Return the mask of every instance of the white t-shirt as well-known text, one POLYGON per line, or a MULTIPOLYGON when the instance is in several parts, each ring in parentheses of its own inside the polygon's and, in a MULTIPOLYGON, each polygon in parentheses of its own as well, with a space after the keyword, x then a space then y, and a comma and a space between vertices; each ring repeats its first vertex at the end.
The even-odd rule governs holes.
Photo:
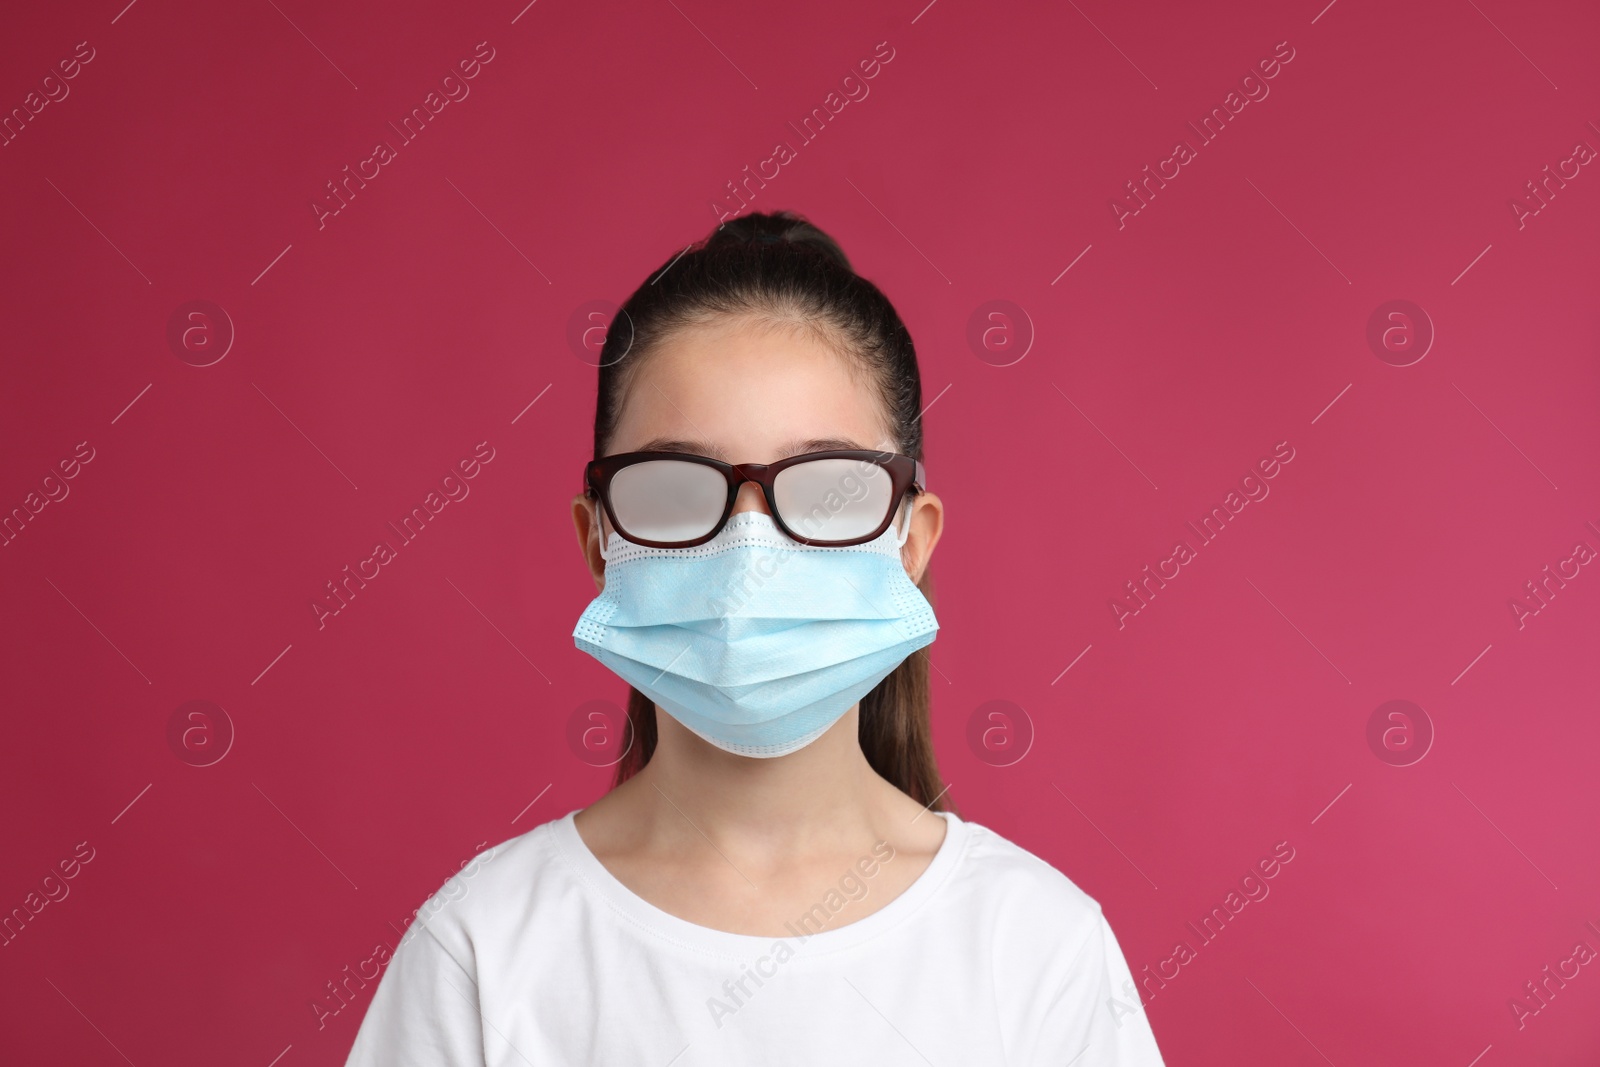
POLYGON ((429 899, 395 951, 361 1025, 346 1067, 484 1067, 592 1065, 623 1067, 704 1067, 735 1064, 978 1067, 1162 1067, 1161 1056, 1119 946, 1097 902, 1049 864, 992 831, 944 812, 948 833, 929 866, 900 896, 860 920, 828 925, 831 914, 870 891, 890 847, 863 857, 782 937, 735 934, 704 927, 671 915, 640 898, 608 872, 578 834, 573 812, 484 852, 429 899))

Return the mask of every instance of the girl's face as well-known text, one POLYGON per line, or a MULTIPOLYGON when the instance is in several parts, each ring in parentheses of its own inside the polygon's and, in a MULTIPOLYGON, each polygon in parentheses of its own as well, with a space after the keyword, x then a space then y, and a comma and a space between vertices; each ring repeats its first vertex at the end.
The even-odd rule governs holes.
MULTIPOLYGON (((863 370, 804 331, 762 327, 745 318, 678 330, 645 359, 625 391, 617 427, 607 449, 609 454, 648 450, 687 451, 734 463, 769 463, 792 455, 828 449, 898 449, 886 423, 883 405, 863 370)), ((911 528, 901 558, 912 581, 920 580, 942 528, 942 502, 926 491, 912 498, 911 528)), ((608 537, 611 529, 597 505, 581 494, 571 501, 575 526, 597 589, 604 589, 604 571, 597 515, 608 537)), ((759 486, 747 482, 739 491, 734 511, 768 510, 759 486)))

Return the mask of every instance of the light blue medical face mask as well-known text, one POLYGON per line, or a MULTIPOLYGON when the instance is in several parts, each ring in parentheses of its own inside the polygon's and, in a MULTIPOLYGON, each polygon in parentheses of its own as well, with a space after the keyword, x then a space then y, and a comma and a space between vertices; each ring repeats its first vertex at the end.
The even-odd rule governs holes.
POLYGON ((908 656, 931 643, 938 627, 931 606, 907 575, 899 552, 907 534, 898 534, 894 523, 874 542, 850 547, 808 546, 786 537, 763 510, 736 513, 710 542, 690 548, 660 549, 633 544, 613 531, 606 549, 605 589, 582 613, 573 635, 578 648, 593 655, 701 738, 724 750, 751 757, 775 757, 793 752, 819 737, 908 656))

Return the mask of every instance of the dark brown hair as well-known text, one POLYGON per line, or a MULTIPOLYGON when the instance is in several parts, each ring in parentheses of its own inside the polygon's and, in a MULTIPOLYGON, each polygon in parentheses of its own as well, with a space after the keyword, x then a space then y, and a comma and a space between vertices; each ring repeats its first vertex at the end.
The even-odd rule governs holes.
MULTIPOLYGON (((879 396, 897 452, 923 460, 920 376, 912 338, 887 297, 873 283, 858 275, 837 242, 800 215, 784 212, 748 214, 721 224, 701 241, 666 261, 630 296, 612 320, 601 351, 594 435, 594 459, 603 458, 619 417, 623 397, 637 367, 668 335, 684 327, 709 324, 729 316, 750 318, 767 325, 810 330, 818 340, 856 359, 879 396)), ((924 650, 912 653, 860 701, 859 740, 870 767, 913 799, 937 811, 948 810, 931 740, 929 662, 924 650)), ((627 712, 634 741, 616 768, 616 785, 642 770, 653 754, 657 738, 654 701, 631 686, 627 712)), ((917 586, 932 603, 932 582, 927 569, 917 586)))

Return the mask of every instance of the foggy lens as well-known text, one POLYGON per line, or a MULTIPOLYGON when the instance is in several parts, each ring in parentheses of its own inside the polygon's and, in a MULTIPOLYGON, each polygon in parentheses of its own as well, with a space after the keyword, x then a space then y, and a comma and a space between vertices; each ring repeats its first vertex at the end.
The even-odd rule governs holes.
POLYGON ((847 540, 868 535, 880 525, 890 509, 893 486, 889 473, 878 465, 859 459, 832 458, 807 461, 785 469, 776 477, 774 494, 780 516, 791 530, 806 538, 825 541, 847 540))
POLYGON ((649 541, 673 541, 694 539, 709 533, 720 518, 727 500, 727 482, 719 471, 703 464, 674 460, 650 460, 627 466, 615 474, 610 483, 610 497, 616 520, 624 534, 649 541))

